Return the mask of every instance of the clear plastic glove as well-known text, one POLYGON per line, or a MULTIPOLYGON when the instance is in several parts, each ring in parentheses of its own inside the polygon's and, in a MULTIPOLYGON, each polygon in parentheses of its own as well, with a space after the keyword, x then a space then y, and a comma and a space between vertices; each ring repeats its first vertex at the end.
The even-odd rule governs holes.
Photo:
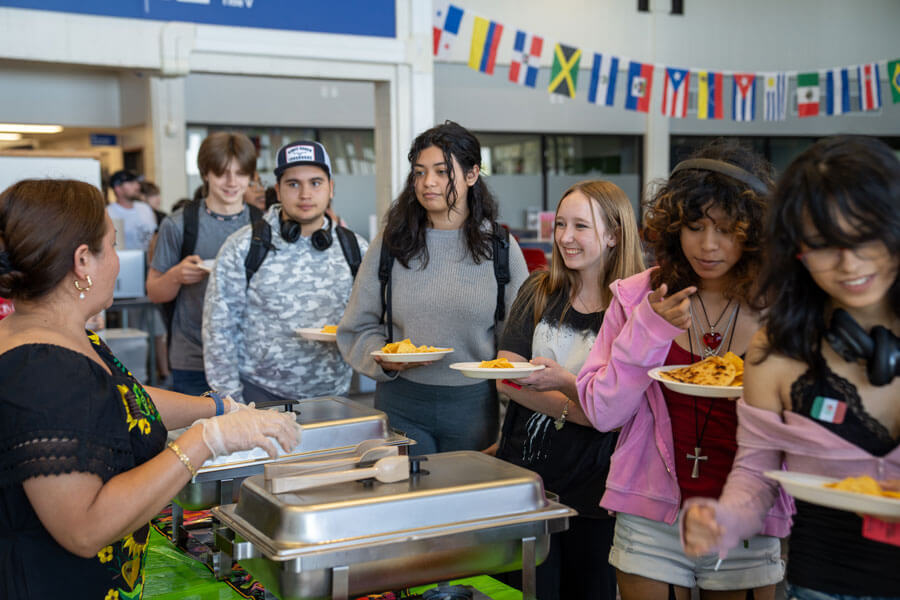
POLYGON ((235 452, 259 447, 263 449, 272 457, 277 457, 278 450, 272 438, 283 448, 289 451, 299 445, 302 428, 296 421, 296 414, 289 412, 282 412, 256 409, 251 405, 220 416, 197 421, 202 424, 202 439, 212 453, 214 458, 235 452))
POLYGON ((223 396, 224 410, 224 414, 227 414, 241 410, 254 407, 253 403, 249 406, 239 402, 235 401, 230 395, 223 396))

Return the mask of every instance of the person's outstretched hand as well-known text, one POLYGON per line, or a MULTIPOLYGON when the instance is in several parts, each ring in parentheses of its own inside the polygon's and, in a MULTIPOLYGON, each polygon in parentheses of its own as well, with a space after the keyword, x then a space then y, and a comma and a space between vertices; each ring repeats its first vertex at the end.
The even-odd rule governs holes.
POLYGON ((289 451, 299 445, 302 429, 296 421, 296 415, 291 412, 280 412, 272 410, 258 410, 252 404, 245 409, 239 409, 220 416, 202 420, 202 439, 213 454, 213 458, 238 451, 261 447, 272 457, 277 457, 278 450, 270 437, 277 441, 285 451, 289 451))
POLYGON ((651 308, 664 319, 672 325, 681 329, 688 329, 691 325, 690 296, 697 292, 697 288, 693 285, 667 296, 668 288, 666 284, 661 284, 660 287, 650 293, 648 299, 651 308))

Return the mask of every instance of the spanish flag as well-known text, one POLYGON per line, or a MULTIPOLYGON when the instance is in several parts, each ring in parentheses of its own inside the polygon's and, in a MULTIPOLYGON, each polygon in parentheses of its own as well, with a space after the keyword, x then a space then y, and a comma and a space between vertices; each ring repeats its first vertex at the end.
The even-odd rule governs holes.
POLYGON ((581 49, 576 48, 557 43, 554 48, 554 58, 548 92, 563 95, 571 98, 575 97, 576 86, 580 61, 582 54, 581 49))
POLYGON ((503 26, 496 22, 476 16, 474 20, 473 33, 471 43, 470 56, 468 64, 471 69, 493 75, 497 51, 503 30, 503 26))

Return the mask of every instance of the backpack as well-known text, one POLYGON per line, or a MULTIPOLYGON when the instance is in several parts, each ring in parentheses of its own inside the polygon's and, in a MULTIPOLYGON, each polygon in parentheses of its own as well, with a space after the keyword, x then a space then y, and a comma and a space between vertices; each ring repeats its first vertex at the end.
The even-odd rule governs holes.
MULTIPOLYGON (((495 222, 493 226, 492 245, 493 252, 492 257, 495 279, 497 283, 497 298, 494 316, 495 330, 497 324, 505 319, 505 285, 510 282, 511 278, 509 266, 509 231, 495 222)), ((392 295, 391 276, 394 260, 386 244, 382 241, 378 273, 381 289, 382 310, 380 323, 387 324, 388 333, 386 342, 393 342, 392 306, 391 299, 392 295)))
MULTIPOLYGON (((183 238, 181 246, 179 262, 194 253, 198 238, 200 212, 203 200, 190 200, 184 207, 183 212, 184 221, 183 226, 183 238)), ((177 296, 174 299, 160 305, 167 332, 167 346, 171 346, 173 321, 177 296)), ((263 212, 256 207, 248 205, 251 223, 263 222, 263 212)))
MULTIPOLYGON (((271 225, 262 219, 253 223, 251 242, 244 263, 247 288, 252 277, 262 264, 270 249, 274 248, 271 243, 271 225)), ((361 254, 356 235, 350 230, 337 224, 334 228, 346 261, 354 280, 361 263, 361 254)))

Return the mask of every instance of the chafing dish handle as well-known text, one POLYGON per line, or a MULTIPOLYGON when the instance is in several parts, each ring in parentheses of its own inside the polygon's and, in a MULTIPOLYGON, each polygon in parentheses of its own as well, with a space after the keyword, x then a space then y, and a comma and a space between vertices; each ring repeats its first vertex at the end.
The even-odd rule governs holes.
POLYGON ((224 526, 213 527, 215 548, 229 557, 234 561, 238 561, 251 558, 258 558, 263 555, 254 547, 252 543, 247 541, 239 542, 235 542, 235 533, 230 529, 224 526))

